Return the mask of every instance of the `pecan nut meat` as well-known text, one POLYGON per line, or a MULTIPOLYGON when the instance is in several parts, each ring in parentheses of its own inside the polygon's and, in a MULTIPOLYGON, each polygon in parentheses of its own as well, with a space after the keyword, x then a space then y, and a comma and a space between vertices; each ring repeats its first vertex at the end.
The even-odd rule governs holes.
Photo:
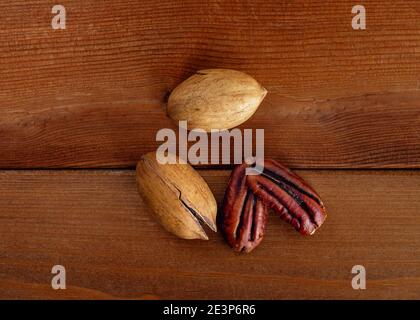
POLYGON ((246 166, 240 165, 233 170, 228 187, 225 194, 225 198, 223 204, 223 213, 221 219, 221 223, 222 231, 228 244, 236 251, 241 252, 249 252, 259 245, 262 240, 268 215, 267 206, 258 198, 253 194, 246 184, 246 177, 245 172, 246 166))
POLYGON ((289 223, 298 231, 304 235, 312 235, 322 224, 326 217, 325 207, 319 195, 300 177, 284 166, 273 160, 269 159, 264 161, 264 168, 262 173, 258 175, 247 175, 247 184, 258 197, 278 214, 284 220, 289 223))
POLYGON ((246 168, 253 168, 249 165, 245 164, 237 166, 232 173, 225 196, 221 220, 222 230, 229 245, 237 251, 249 252, 259 245, 263 238, 267 216, 268 208, 271 209, 303 235, 312 235, 325 221, 326 216, 325 206, 317 193, 300 177, 284 166, 273 160, 269 159, 264 161, 264 170, 257 175, 246 175, 246 168))

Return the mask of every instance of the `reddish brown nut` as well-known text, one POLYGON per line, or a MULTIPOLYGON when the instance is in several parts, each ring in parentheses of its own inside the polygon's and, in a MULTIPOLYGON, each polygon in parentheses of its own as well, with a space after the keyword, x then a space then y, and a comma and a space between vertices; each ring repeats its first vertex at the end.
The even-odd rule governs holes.
POLYGON ((260 199, 256 198, 252 191, 246 184, 246 179, 245 170, 248 165, 244 164, 235 168, 232 173, 225 195, 221 220, 222 231, 228 244, 236 251, 241 252, 241 251, 248 252, 252 251, 262 240, 268 214, 267 207, 260 199))
POLYGON ((247 175, 247 184, 258 197, 278 214, 287 222, 291 223, 293 227, 303 235, 311 235, 321 226, 326 217, 325 207, 319 196, 304 180, 287 168, 273 160, 264 160, 264 169, 262 173, 258 175, 247 175))
POLYGON ((274 210, 284 220, 290 224, 303 235, 311 235, 322 225, 327 215, 323 204, 318 194, 301 178, 284 166, 273 160, 264 160, 264 170, 258 175, 246 175, 247 164, 238 165, 232 173, 225 196, 221 221, 221 228, 227 241, 235 250, 249 252, 255 248, 262 240, 266 223, 268 207, 274 210))

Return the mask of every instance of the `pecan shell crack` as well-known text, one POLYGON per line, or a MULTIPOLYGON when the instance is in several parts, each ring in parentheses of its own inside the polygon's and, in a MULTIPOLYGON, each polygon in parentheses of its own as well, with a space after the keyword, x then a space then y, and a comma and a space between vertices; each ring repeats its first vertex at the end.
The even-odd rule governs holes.
MULTIPOLYGON (((182 195, 181 190, 174 186, 175 189, 179 192, 179 196, 178 197, 181 203, 186 210, 190 213, 192 218, 196 221, 197 225, 202 229, 204 234, 205 234, 204 230, 201 226, 200 222, 204 224, 212 230, 212 231, 217 232, 217 227, 215 223, 195 209, 192 205, 189 205, 182 195)), ((208 239, 207 235, 204 237, 208 239)))

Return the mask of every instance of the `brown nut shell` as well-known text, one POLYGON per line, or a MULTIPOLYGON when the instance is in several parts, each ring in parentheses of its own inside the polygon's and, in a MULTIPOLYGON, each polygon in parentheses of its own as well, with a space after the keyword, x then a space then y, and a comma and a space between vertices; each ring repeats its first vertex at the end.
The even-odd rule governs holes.
POLYGON ((213 129, 229 129, 238 126, 250 118, 255 112, 267 93, 267 90, 260 85, 257 81, 247 74, 242 72, 228 69, 209 69, 199 71, 176 87, 169 97, 167 107, 167 115, 175 121, 187 121, 188 127, 193 130, 199 128, 209 132, 213 129))
POLYGON ((138 163, 136 172, 138 189, 143 199, 151 209, 155 218, 166 230, 183 239, 200 239, 207 240, 208 238, 200 222, 204 223, 214 231, 217 231, 216 222, 217 206, 216 201, 209 187, 202 177, 188 164, 179 164, 179 158, 171 154, 165 156, 177 162, 173 164, 162 164, 157 160, 157 156, 163 157, 163 154, 158 154, 155 152, 144 154, 138 163))

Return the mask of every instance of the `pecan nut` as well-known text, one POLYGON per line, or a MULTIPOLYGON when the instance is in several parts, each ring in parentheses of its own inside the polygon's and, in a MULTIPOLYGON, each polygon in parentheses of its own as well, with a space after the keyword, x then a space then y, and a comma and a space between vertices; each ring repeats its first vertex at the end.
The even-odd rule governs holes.
POLYGON ((273 160, 264 160, 264 170, 257 175, 246 175, 246 168, 251 166, 244 163, 236 167, 232 173, 225 196, 221 221, 221 228, 228 243, 237 251, 251 252, 262 240, 267 219, 268 208, 270 208, 303 235, 312 235, 322 224, 327 216, 324 205, 318 194, 300 177, 284 166, 273 160), (253 218, 248 217, 252 214, 253 218))
POLYGON ((254 114, 267 93, 267 90, 260 85, 257 81, 247 74, 235 70, 225 69, 207 69, 199 71, 176 87, 169 96, 166 110, 169 117, 177 123, 180 121, 187 121, 190 128, 199 128, 209 132, 213 129, 229 129, 238 126, 247 120, 254 114))
POLYGON ((223 206, 223 214, 221 218, 221 223, 222 231, 228 244, 236 251, 251 252, 262 240, 263 236, 268 214, 267 206, 253 194, 246 184, 246 174, 245 176, 246 165, 240 165, 235 168, 232 173, 229 184, 226 191, 223 206))
POLYGON ((152 216, 168 231, 177 236, 184 239, 200 239, 207 240, 208 237, 202 225, 206 225, 214 231, 217 231, 216 222, 217 204, 212 192, 203 178, 188 164, 181 164, 177 156, 169 153, 165 156, 160 152, 151 152, 142 156, 137 165, 136 173, 138 189, 145 203, 150 207, 152 216), (161 157, 171 160, 165 164, 157 160, 161 157))

